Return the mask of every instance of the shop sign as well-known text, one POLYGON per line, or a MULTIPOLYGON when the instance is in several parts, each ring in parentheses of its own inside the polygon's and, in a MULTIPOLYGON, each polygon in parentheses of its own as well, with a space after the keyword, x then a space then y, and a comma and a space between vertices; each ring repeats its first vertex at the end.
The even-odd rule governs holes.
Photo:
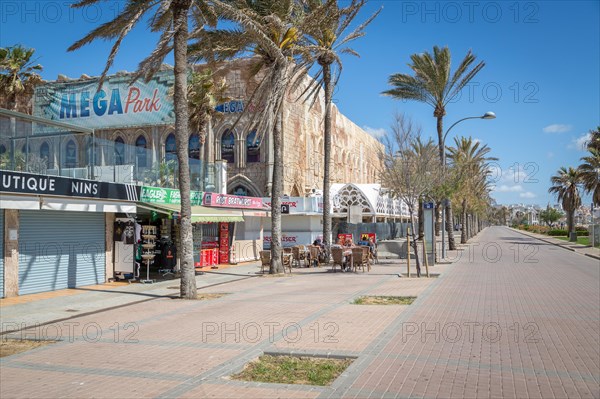
MULTIPOLYGON (((141 186, 141 192, 140 201, 143 202, 161 204, 172 204, 174 205, 181 204, 181 198, 180 191, 176 189, 170 189, 155 187, 141 186)), ((203 192, 197 191, 190 191, 191 199, 191 206, 202 205, 203 192)))
POLYGON ((169 92, 174 83, 173 71, 163 71, 155 74, 153 78, 147 83, 140 79, 132 83, 130 75, 108 77, 98 91, 98 78, 81 81, 61 82, 54 82, 38 86, 35 91, 34 115, 48 119, 96 129, 133 126, 174 124, 174 110, 172 101, 169 96, 169 92))
POLYGON ((204 193, 203 205, 217 207, 237 208, 246 209, 263 209, 263 202, 262 198, 230 195, 214 193, 204 193))
MULTIPOLYGON (((282 211, 285 206, 288 210, 287 214, 288 213, 292 214, 302 212, 306 209, 305 208, 304 198, 300 197, 285 197, 281 201, 282 213, 287 213, 282 211)), ((272 198, 268 197, 263 198, 263 203, 271 208, 271 199, 272 198)))
POLYGON ((132 201, 137 201, 140 196, 140 187, 138 186, 62 177, 41 175, 10 171, 0 171, 0 192, 7 192, 24 194, 47 195, 104 199, 112 199, 132 201))

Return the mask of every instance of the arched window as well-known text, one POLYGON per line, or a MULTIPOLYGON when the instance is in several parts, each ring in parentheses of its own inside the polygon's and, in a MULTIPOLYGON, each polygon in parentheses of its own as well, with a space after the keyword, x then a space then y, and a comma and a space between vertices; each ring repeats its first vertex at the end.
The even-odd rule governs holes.
POLYGON ((117 165, 124 165, 125 161, 125 146, 124 141, 121 137, 117 137, 114 142, 114 164, 117 165))
POLYGON ((7 150, 5 146, 4 145, 0 145, 0 155, 1 155, 5 154, 7 150))
POLYGON ((252 130, 247 136, 246 140, 247 162, 250 163, 260 162, 260 147, 261 141, 256 136, 256 130, 252 130))
POLYGON ((31 148, 28 144, 24 144, 21 149, 21 151, 23 154, 27 154, 31 153, 31 148))
POLYGON ((192 159, 200 160, 200 138, 198 134, 192 134, 189 139, 188 148, 188 157, 192 159))
POLYGON ((167 136, 167 137, 165 141, 165 160, 166 162, 174 160, 176 161, 177 159, 176 146, 176 140, 175 135, 172 133, 167 136))
POLYGON ((65 159, 65 167, 69 168, 73 168, 77 166, 77 147, 74 141, 73 140, 69 140, 66 145, 65 150, 66 150, 65 159))
POLYGON ((231 164, 233 164, 235 160, 234 150, 235 140, 234 134, 230 129, 226 129, 223 134, 221 140, 221 159, 226 161, 231 164))
POLYGON ((136 140, 135 144, 136 148, 136 158, 137 166, 140 167, 146 167, 147 165, 147 152, 146 150, 147 146, 147 142, 144 136, 140 135, 136 140))
POLYGON ((239 185, 235 187, 232 194, 234 195, 241 196, 248 196, 248 189, 245 187, 241 185, 239 185))
POLYGON ((48 168, 52 168, 52 163, 50 157, 50 153, 49 144, 45 141, 40 147, 40 158, 45 161, 48 168))

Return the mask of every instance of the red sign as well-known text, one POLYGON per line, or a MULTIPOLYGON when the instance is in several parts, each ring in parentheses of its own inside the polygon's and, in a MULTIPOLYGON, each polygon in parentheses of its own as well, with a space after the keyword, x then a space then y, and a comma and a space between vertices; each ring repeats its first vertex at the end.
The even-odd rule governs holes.
POLYGON ((209 206, 220 207, 234 208, 253 209, 263 209, 263 202, 262 198, 254 197, 250 197, 230 195, 214 193, 205 193, 203 200, 203 205, 209 206))
POLYGON ((350 243, 354 242, 353 241, 353 235, 351 234, 338 234, 338 244, 343 246, 343 244, 344 246, 349 239, 350 243))
POLYGON ((362 232, 360 241, 369 241, 371 238, 373 241, 373 243, 376 243, 376 234, 374 233, 363 233, 362 232))
POLYGON ((219 263, 229 263, 229 223, 224 222, 219 224, 220 241, 219 244, 219 263))

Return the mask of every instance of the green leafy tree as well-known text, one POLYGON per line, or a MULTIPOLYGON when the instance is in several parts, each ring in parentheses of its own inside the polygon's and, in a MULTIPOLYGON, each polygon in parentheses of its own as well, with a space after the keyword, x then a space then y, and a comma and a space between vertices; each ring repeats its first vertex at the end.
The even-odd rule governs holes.
MULTIPOLYGON (((156 0, 150 1, 126 0, 121 12, 113 19, 99 26, 69 47, 68 51, 74 51, 98 39, 114 41, 99 82, 99 90, 117 54, 124 39, 134 27, 146 18, 149 22, 149 31, 161 33, 154 51, 139 64, 133 80, 143 77, 147 82, 159 70, 166 56, 172 52, 174 56, 174 94, 173 99, 175 114, 176 151, 179 165, 179 187, 181 194, 180 228, 181 252, 181 275, 180 296, 187 299, 197 299, 197 293, 193 255, 193 240, 192 236, 189 161, 188 156, 189 122, 187 81, 188 77, 188 44, 189 32, 203 30, 205 26, 215 26, 217 22, 217 15, 207 1, 199 0, 156 0)), ((102 2, 102 0, 80 0, 72 6, 79 8, 102 2)))
MULTIPOLYGON (((415 74, 413 75, 398 73, 390 76, 389 83, 393 88, 382 93, 400 100, 412 100, 428 104, 434 108, 433 116, 437 119, 437 125, 439 160, 443 162, 445 148, 444 139, 443 120, 446 113, 446 106, 476 75, 486 64, 482 61, 474 65, 476 57, 469 51, 459 64, 457 69, 451 74, 451 56, 450 51, 447 47, 441 48, 435 45, 432 53, 426 52, 419 54, 413 54, 409 66, 415 74)), ((448 234, 448 243, 451 250, 456 249, 453 232, 453 223, 452 208, 450 203, 447 208, 446 230, 448 234)))
POLYGON ((5 98, 7 108, 16 111, 20 109, 27 108, 27 99, 31 97, 35 86, 43 80, 39 74, 44 68, 39 64, 35 64, 33 57, 36 49, 31 48, 26 48, 20 45, 16 45, 12 47, 0 48, 0 95, 5 98))
POLYGON ((581 206, 581 198, 579 192, 578 186, 581 182, 581 175, 579 170, 571 167, 568 168, 562 167, 558 170, 557 174, 551 177, 551 182, 553 185, 549 188, 549 192, 557 195, 558 199, 567 215, 567 229, 569 233, 574 232, 574 214, 577 208, 581 206))
POLYGON ((563 217, 563 213, 558 210, 547 205, 547 209, 540 211, 539 217, 542 222, 546 223, 546 225, 550 227, 560 219, 563 217))

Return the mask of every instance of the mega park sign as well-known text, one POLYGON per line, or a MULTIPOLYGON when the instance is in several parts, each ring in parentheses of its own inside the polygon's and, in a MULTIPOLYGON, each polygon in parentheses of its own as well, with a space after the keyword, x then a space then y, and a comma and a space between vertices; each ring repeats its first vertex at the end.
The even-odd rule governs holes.
POLYGON ((174 124, 174 108, 169 92, 174 82, 173 71, 160 71, 147 83, 140 79, 135 82, 131 83, 131 75, 116 75, 107 78, 98 91, 98 78, 83 80, 50 83, 38 86, 35 90, 34 103, 34 115, 49 119, 94 129, 138 126, 174 124))

